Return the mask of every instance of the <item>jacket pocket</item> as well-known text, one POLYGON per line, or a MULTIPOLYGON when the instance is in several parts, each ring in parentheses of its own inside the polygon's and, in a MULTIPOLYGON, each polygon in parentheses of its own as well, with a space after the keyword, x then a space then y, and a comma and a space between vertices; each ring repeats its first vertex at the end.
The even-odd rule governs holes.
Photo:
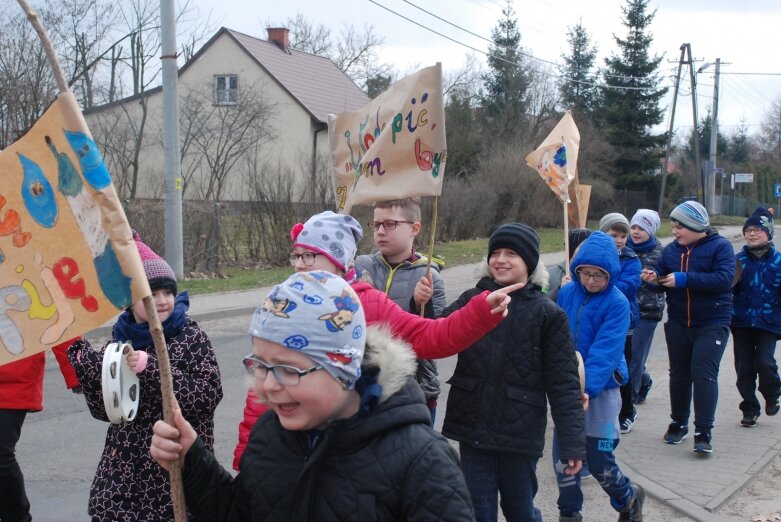
POLYGON ((446 419, 459 423, 470 422, 474 415, 478 415, 478 407, 480 400, 479 386, 480 380, 476 378, 454 375, 447 382, 451 387, 448 395, 446 419))
POLYGON ((506 387, 506 396, 511 399, 542 408, 546 408, 546 397, 544 393, 520 388, 506 387))

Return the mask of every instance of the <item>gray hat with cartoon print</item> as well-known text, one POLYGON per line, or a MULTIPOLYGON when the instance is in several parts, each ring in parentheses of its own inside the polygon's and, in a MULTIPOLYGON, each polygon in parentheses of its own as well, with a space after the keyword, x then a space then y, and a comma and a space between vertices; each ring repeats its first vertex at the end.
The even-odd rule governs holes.
POLYGON ((250 322, 249 334, 300 352, 321 366, 347 389, 353 389, 361 373, 361 364, 365 346, 366 324, 364 312, 358 296, 346 281, 340 277, 324 271, 296 272, 284 282, 274 287, 262 305, 257 308, 250 322))

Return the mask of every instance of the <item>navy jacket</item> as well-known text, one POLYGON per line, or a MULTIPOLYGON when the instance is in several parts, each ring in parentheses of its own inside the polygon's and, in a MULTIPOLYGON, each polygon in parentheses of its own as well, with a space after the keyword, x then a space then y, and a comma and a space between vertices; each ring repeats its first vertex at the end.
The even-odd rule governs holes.
POLYGON ((557 303, 568 314, 571 331, 577 348, 584 360, 586 380, 585 392, 592 398, 596 397, 604 390, 628 383, 628 370, 624 355, 624 344, 630 321, 630 307, 626 298, 616 285, 621 269, 617 250, 611 237, 601 232, 594 232, 581 245, 571 264, 572 282, 562 287, 559 293, 557 303), (575 271, 582 265, 596 266, 608 272, 609 278, 606 288, 597 293, 589 293, 582 284, 575 271))
POLYGON ((619 252, 620 273, 615 283, 618 288, 624 295, 627 299, 629 303, 631 316, 629 330, 633 329, 637 324, 640 317, 637 295, 641 282, 640 278, 642 267, 640 260, 636 253, 630 248, 626 246, 619 252))
MULTIPOLYGON (((639 309, 640 319, 654 321, 659 321, 662 319, 665 306, 665 296, 647 283, 643 282, 637 292, 637 301, 639 309)), ((643 268, 655 269, 661 258, 663 247, 660 241, 654 237, 645 242, 635 245, 629 237, 627 245, 634 250, 638 257, 643 268)))
POLYGON ((732 282, 736 269, 734 251, 731 243, 717 232, 710 229, 706 236, 694 244, 683 246, 676 240, 666 246, 655 270, 660 277, 674 272, 676 283, 675 288, 657 287, 661 290, 667 292, 668 321, 688 327, 699 327, 730 324, 732 317, 732 282))
POLYGON ((758 260, 745 245, 742 250, 736 254, 736 259, 742 268, 741 277, 733 289, 734 307, 731 328, 755 328, 771 332, 781 337, 781 255, 771 243, 770 250, 758 260))

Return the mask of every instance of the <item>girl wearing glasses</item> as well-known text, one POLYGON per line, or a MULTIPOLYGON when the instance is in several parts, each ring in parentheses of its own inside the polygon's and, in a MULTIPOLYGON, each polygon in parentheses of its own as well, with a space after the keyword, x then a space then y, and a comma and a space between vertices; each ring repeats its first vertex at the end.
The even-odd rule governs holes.
POLYGON ((198 520, 290 520, 319 522, 421 520, 473 521, 473 515, 457 454, 444 438, 429 428, 430 417, 419 385, 414 381, 415 355, 408 346, 388 336, 386 330, 367 325, 364 308, 350 284, 330 272, 298 272, 270 291, 267 304, 258 308, 250 323, 253 351, 244 361, 245 367, 254 377, 254 390, 273 412, 263 416, 252 430, 239 474, 235 478, 222 467, 178 410, 175 415, 176 429, 161 421, 155 424, 150 453, 165 468, 176 458, 183 458, 183 480, 187 504, 198 520), (327 328, 322 318, 348 309, 342 328, 327 328), (278 301, 294 304, 286 315, 274 313, 278 301))

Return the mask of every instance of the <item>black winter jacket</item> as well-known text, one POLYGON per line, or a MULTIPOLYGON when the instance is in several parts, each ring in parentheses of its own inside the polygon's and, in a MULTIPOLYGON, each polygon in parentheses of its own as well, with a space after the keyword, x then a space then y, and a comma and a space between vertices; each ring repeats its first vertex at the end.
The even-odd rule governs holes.
MULTIPOLYGON (((540 458, 544 448, 548 400, 561 447, 561 459, 584 459, 586 454, 583 410, 581 400, 577 360, 566 313, 544 295, 538 285, 530 282, 523 288, 512 293, 508 316, 492 331, 459 355, 455 372, 449 383, 451 387, 442 431, 445 436, 478 449, 505 451, 526 455, 530 458, 540 458)), ((461 307, 474 295, 484 290, 493 291, 501 287, 489 277, 482 277, 475 288, 467 291, 445 311, 445 315, 461 307)))
POLYGON ((198 442, 186 454, 183 476, 188 509, 200 520, 217 521, 363 522, 374 521, 474 521, 469 495, 456 453, 444 438, 429 427, 430 415, 420 388, 414 380, 415 355, 408 347, 384 334, 377 336, 378 327, 368 327, 367 352, 362 365, 364 376, 374 373, 383 390, 379 403, 369 414, 333 422, 321 433, 312 449, 309 432, 285 430, 272 410, 263 415, 254 426, 240 465, 241 472, 234 478, 217 463, 213 455, 198 442))

